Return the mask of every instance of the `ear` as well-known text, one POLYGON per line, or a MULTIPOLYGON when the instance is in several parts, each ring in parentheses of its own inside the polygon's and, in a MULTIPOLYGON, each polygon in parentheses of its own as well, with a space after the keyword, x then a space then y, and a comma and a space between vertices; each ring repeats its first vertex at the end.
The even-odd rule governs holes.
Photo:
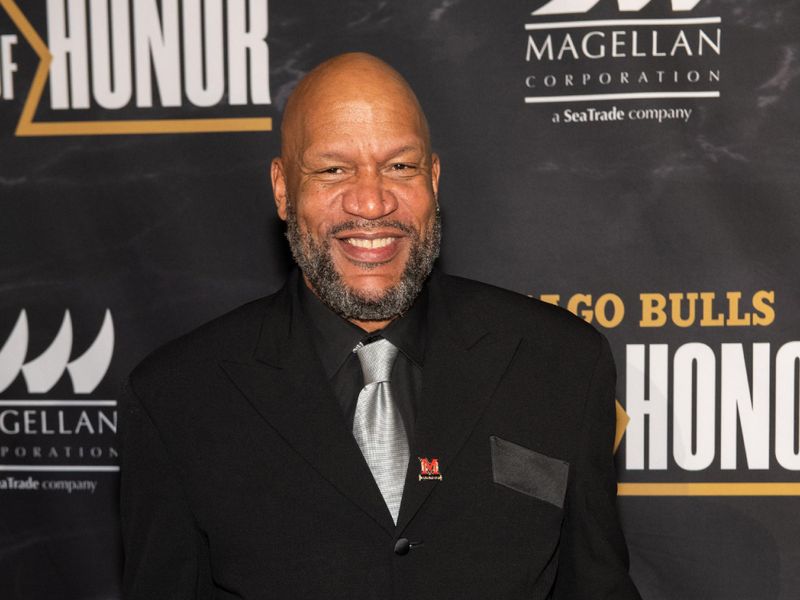
POLYGON ((431 182, 434 195, 435 198, 438 198, 438 194, 440 171, 440 160, 438 154, 432 152, 431 159, 431 182))
POLYGON ((285 221, 287 217, 287 194, 286 175, 282 159, 280 157, 272 159, 270 173, 274 199, 278 215, 281 220, 285 221))

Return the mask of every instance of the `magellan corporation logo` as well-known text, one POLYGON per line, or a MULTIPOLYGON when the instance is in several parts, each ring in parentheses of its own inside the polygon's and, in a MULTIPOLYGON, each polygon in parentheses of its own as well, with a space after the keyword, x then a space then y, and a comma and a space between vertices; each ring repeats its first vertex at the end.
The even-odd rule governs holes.
POLYGON ((689 121, 692 108, 659 105, 651 110, 637 108, 610 106, 606 102, 646 101, 657 100, 705 99, 711 101, 720 97, 722 38, 722 17, 686 14, 703 6, 699 0, 677 0, 656 3, 649 0, 549 0, 531 13, 525 26, 526 36, 524 56, 528 69, 524 82, 526 104, 582 103, 591 102, 604 103, 594 108, 562 111, 553 115, 553 123, 598 121, 653 120, 660 122, 671 120, 689 121))
POLYGON ((21 388, 23 382, 28 394, 15 398, 0 397, 0 471, 46 472, 61 471, 118 471, 115 438, 117 427, 116 400, 88 398, 97 388, 107 373, 114 352, 114 326, 110 310, 106 310, 98 331, 88 348, 73 357, 73 325, 70 311, 65 311, 59 328, 46 349, 34 357, 28 358, 30 333, 27 311, 22 309, 0 351, 0 393, 21 388), (65 394, 58 398, 40 397, 52 391, 63 378, 66 372, 69 377, 72 394, 65 394))
POLYGON ((15 82, 24 69, 15 59, 25 41, 33 50, 38 61, 15 131, 17 136, 40 136, 271 131, 273 119, 263 116, 263 107, 270 104, 267 0, 234 0, 209 2, 140 0, 100 1, 78 0, 43 0, 36 8, 39 12, 28 16, 14 0, 0 0, 0 18, 4 11, 23 39, 14 33, 0 32, 0 101, 14 100, 19 91, 15 82))

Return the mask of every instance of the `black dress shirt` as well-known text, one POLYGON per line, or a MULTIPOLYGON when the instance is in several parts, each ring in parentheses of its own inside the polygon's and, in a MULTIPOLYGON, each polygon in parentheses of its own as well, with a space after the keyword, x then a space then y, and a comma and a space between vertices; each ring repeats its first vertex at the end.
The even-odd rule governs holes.
POLYGON ((338 315, 325 306, 307 286, 301 275, 298 279, 298 303, 312 332, 314 345, 326 375, 343 412, 348 428, 352 430, 357 400, 363 385, 363 374, 358 356, 352 351, 358 343, 378 336, 386 339, 399 349, 391 374, 392 394, 404 423, 410 449, 413 447, 413 429, 422 387, 422 376, 427 328, 427 292, 425 287, 408 312, 390 322, 385 328, 369 333, 338 315))

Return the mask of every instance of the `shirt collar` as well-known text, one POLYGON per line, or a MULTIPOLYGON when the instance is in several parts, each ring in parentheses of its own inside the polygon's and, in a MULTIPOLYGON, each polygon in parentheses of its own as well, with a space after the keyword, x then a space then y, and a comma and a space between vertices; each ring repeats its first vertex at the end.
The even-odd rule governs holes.
POLYGON ((421 367, 424 363, 425 346, 427 330, 428 295, 427 283, 408 311, 391 322, 384 329, 369 333, 330 310, 307 286, 302 276, 299 276, 296 291, 298 304, 303 315, 311 327, 314 345, 320 358, 327 377, 331 378, 337 373, 356 345, 362 340, 379 335, 390 341, 394 345, 415 364, 421 367))

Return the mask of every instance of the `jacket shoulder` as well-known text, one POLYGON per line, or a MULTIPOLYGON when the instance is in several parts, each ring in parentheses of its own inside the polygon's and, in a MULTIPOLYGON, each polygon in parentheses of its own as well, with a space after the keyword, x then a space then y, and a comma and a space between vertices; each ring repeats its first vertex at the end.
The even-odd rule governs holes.
POLYGON ((150 353, 134 368, 128 378, 131 386, 135 389, 160 386, 172 381, 200 376, 215 365, 222 357, 234 360, 248 361, 252 356, 257 343, 263 318, 274 303, 277 293, 251 301, 205 323, 177 338, 167 342, 150 353))
POLYGON ((525 337, 547 342, 597 347, 605 337, 589 323, 564 308, 509 290, 485 283, 457 276, 442 274, 440 280, 446 295, 461 314, 461 318, 466 318, 483 324, 489 329, 519 333, 525 337))

